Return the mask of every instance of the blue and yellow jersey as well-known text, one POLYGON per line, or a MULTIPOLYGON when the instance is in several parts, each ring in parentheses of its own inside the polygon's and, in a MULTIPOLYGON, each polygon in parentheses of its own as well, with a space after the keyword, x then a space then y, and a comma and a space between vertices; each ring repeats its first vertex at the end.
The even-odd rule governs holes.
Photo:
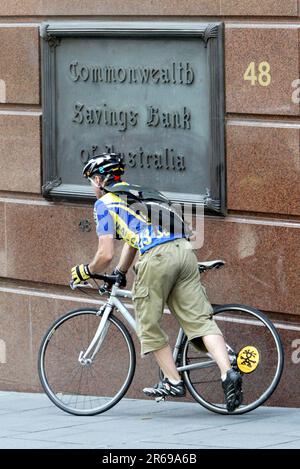
MULTIPOLYGON (((96 229, 98 236, 110 234, 119 239, 123 239, 126 243, 140 251, 140 255, 157 245, 171 241, 182 237, 182 233, 171 233, 165 229, 161 229, 152 225, 143 214, 137 213, 123 200, 115 194, 109 192, 97 200, 94 206, 94 213, 96 225, 96 229)), ((115 185, 127 184, 128 183, 122 182, 115 185)))

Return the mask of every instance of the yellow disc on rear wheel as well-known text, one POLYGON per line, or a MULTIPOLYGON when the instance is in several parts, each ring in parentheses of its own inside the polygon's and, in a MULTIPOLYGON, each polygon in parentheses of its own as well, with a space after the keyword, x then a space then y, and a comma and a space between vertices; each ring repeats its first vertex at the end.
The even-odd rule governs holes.
POLYGON ((242 348, 239 352, 237 356, 237 364, 240 371, 247 374, 252 372, 255 371, 259 363, 260 357, 258 350, 253 346, 248 345, 242 348))

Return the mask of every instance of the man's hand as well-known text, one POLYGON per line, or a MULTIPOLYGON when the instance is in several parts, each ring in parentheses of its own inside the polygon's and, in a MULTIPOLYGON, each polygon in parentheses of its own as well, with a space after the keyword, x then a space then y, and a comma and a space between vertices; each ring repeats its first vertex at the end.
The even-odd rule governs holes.
POLYGON ((126 287, 127 282, 126 277, 126 272, 124 272, 120 270, 116 267, 112 273, 112 275, 117 275, 118 277, 117 282, 118 282, 120 287, 126 287))
POLYGON ((74 285, 78 285, 79 284, 83 281, 85 281, 91 278, 91 273, 89 269, 88 264, 80 264, 82 265, 77 265, 72 268, 71 270, 72 280, 74 285))

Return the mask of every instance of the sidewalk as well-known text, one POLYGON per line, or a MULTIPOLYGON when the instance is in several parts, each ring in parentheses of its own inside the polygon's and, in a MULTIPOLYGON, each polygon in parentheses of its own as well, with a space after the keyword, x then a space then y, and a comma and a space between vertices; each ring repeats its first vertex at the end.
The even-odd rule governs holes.
POLYGON ((241 416, 222 416, 209 412, 196 403, 166 402, 161 404, 151 400, 123 399, 120 403, 106 413, 91 417, 78 417, 66 414, 54 406, 45 395, 8 392, 0 392, 0 448, 51 449, 69 449, 116 448, 125 450, 129 448, 181 449, 216 448, 300 448, 300 409, 263 407, 241 416))

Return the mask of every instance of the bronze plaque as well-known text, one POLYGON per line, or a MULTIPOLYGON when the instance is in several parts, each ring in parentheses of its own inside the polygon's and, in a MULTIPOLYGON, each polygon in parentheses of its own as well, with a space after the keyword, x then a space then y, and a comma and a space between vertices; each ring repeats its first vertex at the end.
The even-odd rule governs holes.
POLYGON ((104 151, 122 153, 126 166, 126 181, 159 189, 173 200, 208 204, 217 211, 224 211, 223 76, 222 45, 222 24, 176 23, 97 23, 58 23, 44 24, 42 28, 43 50, 44 162, 44 182, 43 191, 45 196, 92 198, 92 192, 81 175, 84 164, 92 157, 104 151))

